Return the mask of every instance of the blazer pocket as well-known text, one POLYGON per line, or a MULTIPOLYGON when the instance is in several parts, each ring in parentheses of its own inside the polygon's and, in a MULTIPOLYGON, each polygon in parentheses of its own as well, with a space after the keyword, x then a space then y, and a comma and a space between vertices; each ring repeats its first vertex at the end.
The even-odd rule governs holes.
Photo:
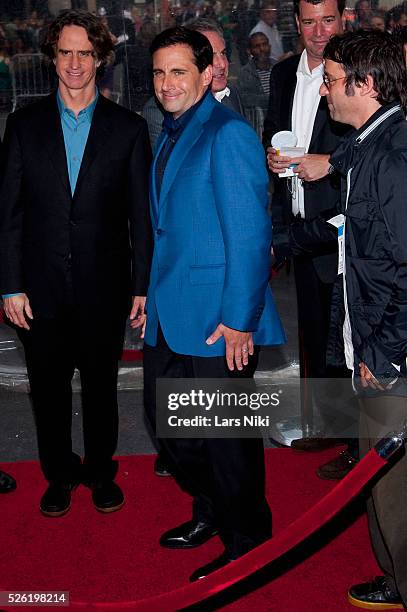
POLYGON ((191 266, 189 274, 190 282, 193 285, 198 285, 219 284, 224 282, 225 264, 217 264, 219 265, 195 266, 191 266))

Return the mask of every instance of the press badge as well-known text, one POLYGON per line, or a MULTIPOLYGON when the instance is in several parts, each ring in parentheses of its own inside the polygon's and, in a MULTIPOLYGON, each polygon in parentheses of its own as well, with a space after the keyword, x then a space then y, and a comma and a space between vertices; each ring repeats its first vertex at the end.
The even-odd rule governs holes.
POLYGON ((338 275, 343 274, 344 268, 344 224, 345 218, 343 214, 339 214, 326 221, 337 228, 338 242, 338 275))

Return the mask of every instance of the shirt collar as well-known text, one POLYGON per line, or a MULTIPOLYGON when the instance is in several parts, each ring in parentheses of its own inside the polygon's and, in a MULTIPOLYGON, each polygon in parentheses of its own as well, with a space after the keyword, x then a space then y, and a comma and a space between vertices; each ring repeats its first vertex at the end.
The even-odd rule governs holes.
MULTIPOLYGON (((99 92, 97 88, 96 89, 95 98, 88 106, 80 111, 78 117, 84 117, 90 124, 92 121, 93 115, 99 96, 99 92)), ((70 109, 66 107, 61 96, 58 88, 57 95, 57 102, 60 115, 68 114, 69 115, 74 116, 74 112, 70 109)))
POLYGON ((314 78, 318 76, 318 77, 322 77, 323 73, 323 66, 322 62, 316 67, 311 71, 309 67, 307 53, 305 48, 301 55, 297 70, 297 75, 301 74, 305 76, 314 78))
POLYGON ((171 137, 178 136, 182 131, 195 113, 197 109, 202 103, 208 94, 210 90, 209 88, 204 94, 201 99, 176 119, 174 119, 173 114, 167 111, 164 111, 164 115, 163 128, 166 133, 171 137))
POLYGON ((215 98, 218 102, 221 102, 225 96, 228 97, 230 96, 230 89, 227 87, 222 90, 214 93, 213 94, 215 98))
POLYGON ((355 129, 347 136, 344 137, 330 158, 330 163, 344 176, 354 163, 355 156, 361 147, 364 149, 369 146, 372 146, 371 140, 377 130, 379 135, 386 129, 388 124, 394 121, 391 117, 398 114, 402 119, 403 113, 399 102, 393 102, 380 108, 371 116, 367 122, 357 130, 355 129), (382 123, 386 124, 380 128, 382 123))

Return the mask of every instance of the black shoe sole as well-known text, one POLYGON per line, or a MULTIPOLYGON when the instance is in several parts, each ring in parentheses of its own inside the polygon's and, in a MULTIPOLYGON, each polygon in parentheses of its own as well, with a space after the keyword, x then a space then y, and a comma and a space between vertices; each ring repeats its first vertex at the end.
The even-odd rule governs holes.
POLYGON ((71 507, 71 505, 70 504, 67 508, 61 511, 51 512, 53 511, 49 511, 43 510, 40 506, 40 511, 44 516, 53 518, 57 518, 63 516, 68 513, 71 507))
POLYGON ((125 499, 123 502, 115 506, 106 508, 100 507, 99 507, 94 504, 95 509, 99 512, 105 514, 107 514, 118 511, 119 510, 124 506, 125 502, 125 499))
POLYGON ((189 544, 173 543, 175 544, 169 543, 162 543, 160 540, 160 546, 165 548, 172 549, 188 549, 197 548, 202 545, 209 541, 211 538, 216 536, 219 532, 217 530, 213 532, 209 536, 202 541, 196 544, 189 544))
POLYGON ((355 598, 348 592, 348 600, 351 605, 361 608, 369 610, 386 610, 399 609, 403 610, 405 609, 402 603, 394 604, 396 603, 382 603, 384 602, 376 603, 364 602, 360 600, 355 598))
POLYGON ((159 477, 173 477, 173 476, 170 472, 166 472, 158 471, 154 470, 154 474, 159 477))
MULTIPOLYGON (((63 516, 68 513, 71 508, 71 502, 68 507, 66 509, 59 511, 47 511, 41 508, 41 506, 39 507, 40 511, 44 516, 53 518, 57 518, 63 516)), ((80 483, 78 482, 73 485, 71 491, 71 495, 76 490, 80 483)))
POLYGON ((0 489, 0 494, 7 494, 12 492, 16 490, 16 485, 12 486, 8 486, 10 487, 0 489))

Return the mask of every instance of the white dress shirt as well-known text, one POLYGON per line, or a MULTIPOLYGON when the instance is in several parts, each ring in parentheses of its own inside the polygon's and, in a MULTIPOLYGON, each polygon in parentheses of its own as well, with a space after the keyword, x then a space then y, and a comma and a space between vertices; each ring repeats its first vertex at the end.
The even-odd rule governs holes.
POLYGON ((230 89, 227 87, 222 90, 214 93, 213 94, 213 95, 217 101, 221 103, 223 99, 225 96, 228 97, 230 96, 230 89))
MULTIPOLYGON (((292 130, 295 134, 297 138, 297 146, 305 148, 305 152, 308 152, 317 111, 320 101, 320 97, 319 90, 322 83, 323 69, 322 63, 311 71, 308 64, 308 60, 306 50, 304 50, 301 56, 296 75, 297 81, 294 97, 292 112, 292 130)), ((301 181, 296 177, 291 180, 292 186, 292 211, 294 215, 300 214, 303 219, 305 217, 304 208, 304 192, 301 181)))

